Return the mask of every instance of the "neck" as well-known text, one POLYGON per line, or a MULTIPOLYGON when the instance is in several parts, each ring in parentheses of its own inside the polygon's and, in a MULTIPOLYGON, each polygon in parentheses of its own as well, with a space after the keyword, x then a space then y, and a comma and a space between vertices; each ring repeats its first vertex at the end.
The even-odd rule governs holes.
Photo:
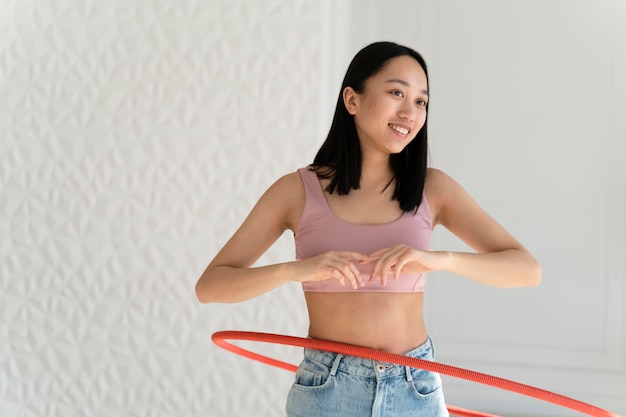
POLYGON ((386 156, 377 158, 363 158, 360 182, 360 187, 363 189, 369 189, 374 188, 381 192, 391 181, 393 177, 393 174, 389 165, 389 157, 387 154, 386 156))

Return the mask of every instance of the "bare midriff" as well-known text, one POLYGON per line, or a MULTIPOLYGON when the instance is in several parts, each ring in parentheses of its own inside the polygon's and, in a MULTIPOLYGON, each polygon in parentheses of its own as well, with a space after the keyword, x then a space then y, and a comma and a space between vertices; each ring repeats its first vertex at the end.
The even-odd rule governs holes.
POLYGON ((423 319, 423 293, 383 293, 371 292, 339 293, 305 292, 310 321, 309 337, 367 347, 398 354, 403 354, 423 344, 427 339, 427 334, 423 319))

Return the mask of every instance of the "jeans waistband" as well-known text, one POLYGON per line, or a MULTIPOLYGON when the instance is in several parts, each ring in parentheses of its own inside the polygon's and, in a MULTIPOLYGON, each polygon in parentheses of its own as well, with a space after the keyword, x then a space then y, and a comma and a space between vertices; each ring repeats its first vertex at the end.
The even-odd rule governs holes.
MULTIPOLYGON (((406 375, 409 380, 411 379, 409 367, 390 363, 341 354, 316 349, 304 348, 304 354, 305 358, 319 362, 331 368, 331 374, 335 374, 337 371, 363 377, 374 377, 379 378, 406 375)), ((406 356, 428 360, 434 360, 434 351, 430 336, 425 343, 404 354, 406 356)))

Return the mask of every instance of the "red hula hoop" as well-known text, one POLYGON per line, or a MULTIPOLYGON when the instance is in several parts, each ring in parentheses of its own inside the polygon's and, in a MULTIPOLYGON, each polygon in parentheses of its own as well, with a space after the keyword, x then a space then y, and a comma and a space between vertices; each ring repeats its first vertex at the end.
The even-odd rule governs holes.
MULTIPOLYGON (((580 412, 593 417, 622 417, 617 414, 595 406, 558 394, 545 390, 513 381, 445 364, 401 355, 364 347, 323 340, 275 334, 244 331, 220 331, 212 334, 212 341, 218 346, 224 349, 248 358, 289 371, 295 372, 298 367, 294 365, 262 355, 253 352, 231 344, 228 340, 237 340, 262 342, 322 350, 342 354, 422 369, 494 387, 528 396, 580 412)), ((464 409, 448 405, 449 413, 462 417, 498 417, 492 415, 464 409)))

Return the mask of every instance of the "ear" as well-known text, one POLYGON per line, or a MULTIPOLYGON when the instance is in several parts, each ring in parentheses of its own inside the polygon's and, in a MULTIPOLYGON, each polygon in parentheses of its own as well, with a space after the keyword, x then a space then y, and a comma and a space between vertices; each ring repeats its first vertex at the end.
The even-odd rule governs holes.
POLYGON ((343 89, 343 99, 345 107, 349 114, 354 115, 358 112, 357 111, 358 93, 351 87, 349 86, 343 89))

